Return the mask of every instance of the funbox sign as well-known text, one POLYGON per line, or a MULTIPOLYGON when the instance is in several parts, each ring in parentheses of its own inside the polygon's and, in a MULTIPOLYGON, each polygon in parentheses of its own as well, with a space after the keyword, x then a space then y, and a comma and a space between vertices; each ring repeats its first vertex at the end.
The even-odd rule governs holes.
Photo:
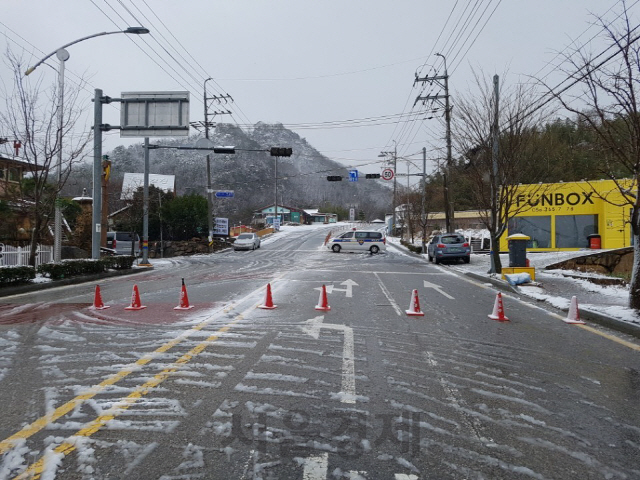
POLYGON ((531 195, 518 194, 516 200, 517 206, 520 207, 520 205, 526 201, 532 207, 539 206, 559 206, 568 205, 572 206, 589 204, 593 205, 594 203, 592 198, 595 192, 584 192, 556 193, 542 193, 531 196, 531 195))

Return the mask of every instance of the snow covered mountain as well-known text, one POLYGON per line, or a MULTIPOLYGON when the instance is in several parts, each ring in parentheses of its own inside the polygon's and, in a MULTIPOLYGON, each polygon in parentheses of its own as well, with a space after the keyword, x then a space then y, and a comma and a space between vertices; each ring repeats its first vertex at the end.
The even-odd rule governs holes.
MULTIPOLYGON (((234 190, 234 199, 217 199, 214 203, 214 214, 239 221, 248 221, 253 211, 273 203, 276 195, 274 178, 276 158, 269 155, 269 147, 289 147, 293 149, 292 157, 277 157, 278 203, 299 208, 317 208, 327 204, 348 208, 354 206, 365 213, 367 219, 382 218, 391 205, 391 192, 388 184, 384 181, 361 178, 358 182, 348 182, 348 169, 324 156, 297 134, 279 124, 258 123, 248 132, 232 124, 218 124, 209 137, 215 145, 237 147, 234 155, 211 153, 211 185, 214 190, 234 190), (330 182, 325 178, 329 175, 342 175, 343 182, 330 182)), ((206 152, 194 150, 155 149, 150 151, 150 174, 175 175, 177 195, 193 193, 206 194, 206 152)), ((119 195, 124 174, 142 172, 144 168, 143 142, 128 147, 120 146, 107 153, 113 163, 109 190, 119 195)), ((85 188, 91 191, 91 165, 79 165, 72 176, 65 193, 76 196, 85 188)), ((151 144, 171 146, 193 146, 202 135, 195 135, 187 138, 173 139, 150 139, 151 144)))

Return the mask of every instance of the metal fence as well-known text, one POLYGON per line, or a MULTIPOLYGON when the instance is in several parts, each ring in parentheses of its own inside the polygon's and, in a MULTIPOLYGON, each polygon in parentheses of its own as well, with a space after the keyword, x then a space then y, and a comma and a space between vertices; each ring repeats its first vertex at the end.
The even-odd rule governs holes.
MULTIPOLYGON (((16 247, 5 244, 2 253, 2 258, 0 258, 0 266, 25 266, 29 265, 29 261, 30 247, 16 247)), ((38 245, 36 253, 36 267, 42 264, 51 262, 53 258, 53 246, 47 245, 38 245)))

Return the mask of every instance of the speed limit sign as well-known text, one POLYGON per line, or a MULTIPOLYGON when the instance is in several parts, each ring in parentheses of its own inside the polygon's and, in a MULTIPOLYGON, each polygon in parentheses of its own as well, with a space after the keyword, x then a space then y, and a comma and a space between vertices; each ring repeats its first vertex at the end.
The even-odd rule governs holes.
POLYGON ((384 169, 381 174, 381 178, 385 180, 392 180, 394 177, 394 172, 392 169, 388 168, 389 169, 384 169))

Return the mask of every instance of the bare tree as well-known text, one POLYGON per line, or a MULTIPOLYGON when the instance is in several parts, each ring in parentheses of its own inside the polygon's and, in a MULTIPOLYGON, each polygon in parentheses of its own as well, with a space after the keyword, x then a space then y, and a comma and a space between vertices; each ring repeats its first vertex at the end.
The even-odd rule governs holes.
POLYGON ((434 204, 439 198, 441 194, 440 188, 436 192, 435 185, 430 182, 426 182, 425 189, 425 194, 423 197, 423 184, 421 180, 407 195, 405 204, 406 208, 404 214, 406 217, 405 221, 408 227, 409 240, 412 245, 416 236, 420 236, 423 250, 422 253, 426 253, 425 243, 428 237, 427 228, 430 221, 429 217, 433 210, 434 204))
POLYGON ((630 223, 633 237, 634 259, 629 295, 629 307, 640 310, 640 114, 638 100, 640 93, 640 25, 632 21, 626 0, 622 0, 619 4, 622 10, 614 24, 596 16, 597 23, 601 26, 609 45, 603 52, 595 54, 584 48, 578 50, 572 55, 565 55, 565 69, 572 86, 577 83, 578 89, 550 90, 565 108, 577 116, 578 120, 590 129, 601 157, 601 172, 615 182, 626 204, 632 207, 630 223))
POLYGON ((68 178, 72 164, 82 158, 83 152, 90 138, 88 128, 77 129, 81 113, 79 98, 81 87, 67 89, 64 93, 64 108, 62 126, 63 146, 59 141, 58 97, 62 92, 55 86, 45 89, 41 77, 32 78, 23 76, 28 66, 23 57, 7 51, 4 61, 13 73, 13 83, 9 86, 3 85, 0 94, 3 98, 4 107, 0 112, 0 126, 23 144, 22 157, 28 165, 28 188, 18 188, 16 200, 25 207, 31 220, 32 230, 29 264, 34 266, 37 246, 45 236, 48 225, 48 219, 53 217, 56 196, 68 178), (50 182, 56 170, 58 154, 62 148, 62 157, 61 180, 59 184, 50 182))
POLYGON ((499 254, 498 240, 508 227, 509 218, 532 208, 528 202, 519 201, 518 194, 519 184, 525 183, 536 184, 546 179, 554 163, 546 160, 552 149, 541 140, 542 125, 548 116, 548 110, 540 109, 532 113, 530 107, 534 102, 533 94, 527 92, 523 84, 508 88, 500 86, 499 115, 499 147, 495 161, 498 174, 494 175, 494 161, 492 153, 492 145, 494 118, 494 88, 487 78, 474 71, 475 81, 479 94, 460 95, 454 110, 453 134, 454 146, 464 165, 458 168, 465 171, 472 185, 472 194, 480 211, 480 217, 491 238, 493 260, 496 272, 500 273, 502 269, 499 254))

